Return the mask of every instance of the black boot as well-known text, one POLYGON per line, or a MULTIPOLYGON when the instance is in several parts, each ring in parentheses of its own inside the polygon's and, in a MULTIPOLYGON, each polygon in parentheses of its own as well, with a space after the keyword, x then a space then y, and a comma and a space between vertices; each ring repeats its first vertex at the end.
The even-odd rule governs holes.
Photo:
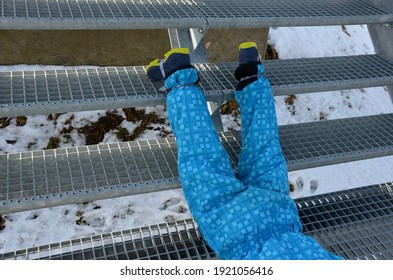
POLYGON ((239 82, 236 88, 237 91, 241 91, 245 87, 258 79, 258 67, 261 63, 261 60, 259 52, 257 48, 257 44, 254 42, 246 42, 239 45, 239 65, 235 71, 235 79, 239 82))

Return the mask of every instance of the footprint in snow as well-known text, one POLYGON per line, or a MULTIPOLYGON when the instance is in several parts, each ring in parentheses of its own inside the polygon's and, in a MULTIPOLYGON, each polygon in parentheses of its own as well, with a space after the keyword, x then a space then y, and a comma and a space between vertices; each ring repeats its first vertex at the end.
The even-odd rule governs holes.
POLYGON ((159 210, 160 209, 161 210, 165 210, 169 208, 171 206, 173 206, 180 203, 181 201, 181 199, 179 198, 171 198, 167 200, 160 206, 159 210))
POLYGON ((296 187, 298 190, 302 190, 304 186, 304 180, 302 176, 299 176, 296 181, 296 187))
POLYGON ((167 200, 160 206, 159 210, 167 210, 176 213, 186 213, 188 212, 188 208, 182 203, 180 202, 182 201, 181 198, 172 198, 167 200))
POLYGON ((314 179, 315 180, 311 180, 310 183, 310 189, 311 193, 315 193, 319 186, 319 185, 318 181, 314 179))

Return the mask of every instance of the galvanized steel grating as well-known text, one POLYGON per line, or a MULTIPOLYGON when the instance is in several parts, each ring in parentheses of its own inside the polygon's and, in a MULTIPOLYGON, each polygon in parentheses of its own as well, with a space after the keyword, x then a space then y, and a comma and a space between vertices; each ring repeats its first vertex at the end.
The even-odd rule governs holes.
MULTIPOLYGON (((180 187, 177 166, 177 147, 174 138, 107 144, 20 153, 4 154, 0 155, 0 192, 0 214, 54 206, 165 190, 180 187)), ((282 126, 279 130, 283 151, 290 171, 302 169, 390 155, 393 155, 393 114, 386 114, 356 118, 282 126)), ((241 134, 235 131, 220 134, 221 140, 231 159, 235 170, 238 156, 241 150, 241 134)))
POLYGON ((121 104, 128 106, 132 105, 131 101, 135 100, 137 102, 140 97, 144 97, 147 100, 164 99, 161 103, 165 102, 165 97, 147 78, 143 67, 123 67, 121 68, 94 68, 67 70, 29 71, 4 72, 0 73, 0 108, 5 110, 8 109, 22 107, 28 111, 44 113, 49 113, 51 106, 57 111, 70 109, 71 111, 74 106, 79 109, 105 108, 109 104, 121 106, 121 104), (41 110, 37 109, 41 106, 41 110))
POLYGON ((393 260, 393 183, 387 183, 372 186, 326 194, 297 200, 298 207, 300 216, 304 226, 305 233, 315 238, 329 250, 348 259, 369 259, 373 260, 388 259, 393 260))
MULTIPOLYGON (((271 84, 275 95, 282 95, 336 90, 341 89, 348 89, 379 86, 384 84, 389 85, 393 83, 393 60, 385 56, 377 55, 362 55, 360 56, 326 57, 322 58, 289 59, 283 60, 272 60, 264 61, 265 73, 271 84)), ((218 88, 228 93, 234 92, 237 82, 233 74, 239 63, 211 63, 209 64, 198 64, 197 68, 203 77, 202 80, 211 80, 218 85, 218 88)))
MULTIPOLYGON (((320 195, 296 200, 305 233, 317 239, 326 249, 347 259, 393 259, 393 183, 382 184, 320 195)), ((124 260, 133 260, 137 259, 148 260, 211 259, 216 259, 215 255, 203 240, 193 219, 186 220, 115 232, 55 243, 37 247, 0 254, 0 259, 47 259, 56 260, 63 259, 78 260, 101 259, 124 260)))
POLYGON ((74 203, 101 197, 103 198, 161 190, 167 188, 174 188, 173 184, 178 186, 177 157, 177 149, 174 138, 146 141, 130 142, 102 145, 83 146, 79 147, 29 152, 4 155, 0 155, 0 163, 5 167, 0 176, 1 186, 0 198, 3 202, 0 207, 4 209, 10 207, 20 205, 23 210, 25 204, 31 205, 43 203, 47 206, 62 203, 74 203), (4 200, 9 200, 5 204, 4 200))
MULTIPOLYGON (((257 0, 244 1, 230 0, 219 1, 210 0, 191 0, 208 21, 209 25, 220 24, 215 21, 222 22, 226 19, 233 21, 233 25, 237 25, 241 22, 253 19, 258 19, 261 24, 266 27, 280 25, 280 21, 286 24, 290 24, 286 19, 296 22, 299 22, 313 18, 323 21, 329 18, 335 19, 337 21, 340 17, 353 19, 357 17, 359 21, 370 19, 376 16, 389 16, 389 13, 385 12, 365 1, 357 0, 312 0, 314 1, 306 0, 295 1, 287 0, 261 1, 257 0)), ((296 26, 296 23, 291 24, 296 26)))
MULTIPOLYGON (((358 160, 368 159, 377 156, 381 157, 393 154, 393 127, 391 124, 393 121, 393 114, 385 114, 365 117, 316 122, 303 123, 294 125, 279 126, 279 132, 282 150, 288 165, 288 170, 291 171, 358 160)), ((241 135, 240 131, 225 132, 221 134, 221 140, 231 159, 235 168, 238 163, 238 157, 241 151, 241 135)))
POLYGON ((107 29, 117 28, 122 29, 134 29, 161 28, 166 25, 175 27, 180 24, 190 27, 203 27, 205 24, 205 19, 201 17, 200 12, 194 8, 189 1, 183 0, 151 0, 147 1, 139 0, 107 0, 103 1, 91 0, 29 0, 25 1, 15 0, 1 0, 0 28, 31 29, 46 29, 50 28, 57 29, 98 29, 102 28, 107 29))
POLYGON ((59 18, 66 19, 86 19, 91 18, 96 19, 141 18, 179 18, 183 19, 192 17, 196 17, 200 14, 194 11, 189 1, 179 0, 167 0, 163 1, 157 0, 151 0, 147 1, 139 0, 106 0, 104 1, 90 0, 29 0, 25 1, 15 0, 1 0, 1 16, 8 18, 32 18, 36 19, 43 18, 55 19, 59 18))
POLYGON ((164 1, 156 0, 107 0, 103 1, 91 0, 1 0, 0 11, 0 29, 98 29, 102 28, 111 29, 183 28, 215 28, 292 26, 315 25, 364 24, 393 22, 393 15, 382 10, 365 1, 357 0, 303 0, 299 1, 283 0, 268 1, 248 0, 244 1, 230 0, 168 0, 164 1))
MULTIPOLYGON (((194 220, 190 219, 179 221, 156 225, 149 226, 88 237, 84 238, 61 242, 28 250, 26 257, 30 259, 71 260, 86 260, 91 259, 102 260, 134 260, 138 259, 143 260, 200 259, 210 259, 215 257, 214 253, 206 245, 203 241, 194 220)), ((16 252, 0 254, 0 259, 21 259, 27 251, 21 250, 16 252)))
MULTIPOLYGON (((162 83, 152 83, 148 80, 143 66, 132 67, 89 68, 68 70, 25 71, 0 72, 0 117, 14 117, 19 115, 56 113, 130 107, 147 106, 165 104, 166 92, 161 89, 162 83)), ((282 95, 380 86, 393 85, 393 59, 380 55, 363 55, 361 56, 334 57, 265 61, 266 75, 270 81, 275 95, 282 95)), ((199 85, 206 95, 208 101, 214 101, 221 102, 232 98, 237 82, 233 75, 238 63, 209 63, 195 65, 201 75, 201 81, 199 85)))

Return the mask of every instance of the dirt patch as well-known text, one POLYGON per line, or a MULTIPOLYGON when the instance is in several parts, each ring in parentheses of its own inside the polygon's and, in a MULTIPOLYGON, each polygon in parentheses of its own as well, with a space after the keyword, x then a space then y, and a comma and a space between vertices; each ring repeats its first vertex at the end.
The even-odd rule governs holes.
POLYGON ((124 108, 123 110, 126 116, 127 121, 136 123, 134 122, 140 121, 144 119, 146 115, 145 110, 141 109, 131 108, 124 108))
POLYGON ((284 100, 287 106, 288 111, 292 114, 290 115, 296 115, 297 113, 296 109, 295 102, 297 99, 296 95, 290 95, 288 96, 284 99, 284 100))
POLYGON ((76 216, 79 218, 74 222, 78 225, 88 225, 87 221, 86 221, 84 216, 83 215, 84 213, 80 211, 77 211, 76 216))
POLYGON ((239 111, 237 103, 235 100, 229 100, 220 107, 220 110, 221 114, 225 114, 223 115, 237 113, 238 109, 239 111))
POLYGON ((48 144, 46 148, 47 149, 57 149, 59 146, 61 142, 60 138, 56 137, 51 137, 49 140, 48 144))
POLYGON ((0 215, 0 231, 1 231, 6 227, 5 224, 6 221, 5 218, 4 219, 2 215, 0 215))
POLYGON ((269 44, 267 44, 267 46, 265 54, 265 60, 272 60, 279 59, 279 55, 277 51, 274 48, 274 47, 269 44))
POLYGON ((285 103, 289 106, 293 106, 297 98, 296 95, 290 95, 285 98, 285 103))
POLYGON ((57 114, 52 115, 54 114, 50 114, 47 116, 47 120, 50 121, 54 121, 56 126, 56 122, 59 117, 63 114, 65 113, 55 113, 57 114))
POLYGON ((16 125, 19 126, 23 126, 25 125, 27 121, 27 117, 25 116, 18 116, 16 119, 16 125))
POLYGON ((135 128, 131 134, 126 128, 120 128, 116 134, 117 138, 121 141, 134 141, 143 134, 145 130, 154 128, 150 127, 153 124, 165 124, 167 119, 159 117, 156 113, 152 112, 153 113, 146 114, 145 110, 141 109, 140 110, 133 108, 122 109, 125 112, 127 121, 135 123, 141 121, 140 125, 135 128))
POLYGON ((86 145, 94 145, 99 143, 103 141, 105 134, 110 131, 117 128, 123 121, 123 117, 117 114, 108 111, 105 116, 100 118, 97 122, 90 124, 82 128, 78 128, 78 132, 84 134, 86 139, 86 145))
POLYGON ((289 188, 290 192, 294 192, 295 190, 295 185, 291 182, 289 182, 289 188))
MULTIPOLYGON (((103 141, 105 134, 113 130, 118 130, 116 133, 116 137, 121 141, 134 141, 144 133, 146 129, 157 130, 152 125, 162 124, 166 124, 166 119, 158 116, 155 112, 147 114, 144 109, 128 108, 123 109, 126 116, 126 118, 116 113, 108 111, 106 112, 106 116, 102 117, 96 122, 77 129, 78 133, 85 134, 86 145, 94 145, 103 141), (125 119, 129 122, 139 124, 131 133, 125 128, 119 127, 125 119)), ((75 128, 71 126, 61 132, 68 134, 75 128)), ((165 133, 165 128, 158 128, 164 133, 165 133)))
POLYGON ((2 117, 1 119, 0 117, 0 128, 4 128, 10 125, 10 121, 11 119, 6 117, 2 117))
POLYGON ((327 114, 323 112, 320 112, 319 119, 321 121, 327 120, 328 118, 327 114))

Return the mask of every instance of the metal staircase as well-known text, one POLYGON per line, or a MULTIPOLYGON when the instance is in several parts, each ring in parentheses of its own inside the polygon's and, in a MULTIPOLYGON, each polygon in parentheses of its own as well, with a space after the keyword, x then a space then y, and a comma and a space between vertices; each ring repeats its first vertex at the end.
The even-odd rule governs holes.
MULTIPOLYGON (((236 63, 208 63, 202 42, 206 29, 293 26, 315 26, 349 24, 368 24, 378 54, 353 56, 265 61, 266 71, 275 96, 368 87, 387 86, 392 94, 393 82, 393 4, 383 0, 303 0, 299 1, 285 0, 260 1, 254 0, 188 0, 108 0, 104 1, 88 0, 0 0, 0 29, 168 29, 172 46, 189 46, 193 51, 192 56, 201 75, 201 85, 209 102, 221 103, 232 98, 236 82, 233 76, 236 63)), ((171 138, 8 154, 0 155, 0 209, 1 214, 170 189, 180 187, 177 171, 176 141, 171 138)), ((145 106, 164 104, 166 93, 160 90, 161 85, 151 83, 146 77, 143 66, 127 66, 61 70, 0 72, 0 117, 145 106)), ((349 259, 393 259, 393 246, 391 241, 393 192, 391 183, 373 186, 298 200, 299 213, 304 224, 306 233, 315 237, 328 249, 349 259)), ((193 220, 189 220, 106 234, 1 254, 0 259, 204 259, 216 257, 203 241, 193 220)), ((284 154, 290 171, 385 156, 393 154, 393 114, 281 126, 280 135, 284 154)), ((240 132, 220 133, 221 140, 231 157, 234 170, 241 147, 240 132)))

